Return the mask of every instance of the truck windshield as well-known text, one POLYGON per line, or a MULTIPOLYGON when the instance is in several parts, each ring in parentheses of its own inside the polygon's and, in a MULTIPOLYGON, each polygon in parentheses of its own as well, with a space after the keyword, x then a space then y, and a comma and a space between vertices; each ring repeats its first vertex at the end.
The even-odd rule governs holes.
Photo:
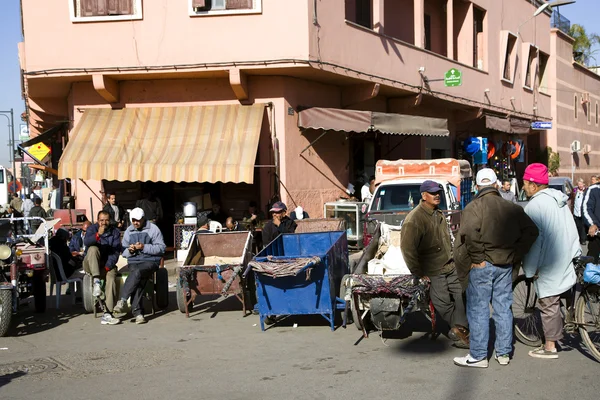
MULTIPOLYGON (((420 184, 401 184, 399 185, 391 185, 378 188, 373 199, 371 210, 374 211, 410 211, 417 205, 418 205, 421 199, 420 184)), ((441 196, 441 200, 439 208, 443 210, 447 210, 446 197, 442 192, 441 196)))

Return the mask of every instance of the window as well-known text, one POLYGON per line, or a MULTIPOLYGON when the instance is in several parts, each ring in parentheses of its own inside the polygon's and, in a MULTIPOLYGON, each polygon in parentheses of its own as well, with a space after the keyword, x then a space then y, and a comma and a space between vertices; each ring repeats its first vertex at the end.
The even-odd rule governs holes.
POLYGON ((372 0, 345 0, 345 19, 355 23, 369 29, 372 29, 372 0))
POLYGON ((537 53, 538 49, 533 45, 529 43, 525 43, 524 54, 524 60, 527 60, 524 66, 525 69, 524 74, 524 83, 523 85, 526 89, 533 90, 533 80, 537 73, 537 53))
POLYGON ((582 95, 583 106, 587 117, 587 123, 591 125, 591 105, 590 96, 589 92, 587 92, 582 95))
POLYGON ((431 16, 425 13, 424 17, 424 21, 425 39, 425 49, 430 51, 432 50, 431 43, 431 16))
POLYGON ((549 55, 539 51, 539 65, 538 82, 539 92, 544 93, 548 93, 548 78, 546 73, 549 57, 549 55))
POLYGON ((578 97, 576 94, 574 97, 574 119, 577 120, 578 120, 578 97))
POLYGON ((502 79, 507 81, 511 83, 513 82, 517 56, 516 46, 517 40, 517 36, 507 31, 502 31, 501 35, 504 52, 504 56, 502 60, 502 67, 503 75, 502 79))
MULTIPOLYGON (((395 185, 380 186, 376 191, 372 203, 371 210, 378 211, 409 211, 418 205, 422 196, 420 192, 420 184, 393 184, 395 185)), ((443 193, 440 197, 440 203, 439 208, 442 210, 447 210, 446 199, 443 193)))
POLYGON ((188 0, 190 5, 191 10, 190 15, 193 16, 200 16, 224 14, 245 14, 262 13, 262 0, 188 0))
POLYGON ((5 182, 5 170, 1 169, 0 170, 0 184, 4 184, 5 182))
POLYGON ((483 70, 484 68, 484 49, 485 45, 484 36, 484 27, 485 11, 474 6, 473 11, 474 18, 473 23, 474 30, 473 31, 474 35, 473 40, 474 45, 473 50, 473 67, 483 70))
POLYGON ((71 20, 74 22, 90 22, 107 20, 111 21, 118 20, 130 20, 142 18, 142 0, 72 0, 68 3, 71 9, 71 20))
POLYGON ((599 105, 597 101, 595 104, 595 124, 598 125, 599 123, 599 105))

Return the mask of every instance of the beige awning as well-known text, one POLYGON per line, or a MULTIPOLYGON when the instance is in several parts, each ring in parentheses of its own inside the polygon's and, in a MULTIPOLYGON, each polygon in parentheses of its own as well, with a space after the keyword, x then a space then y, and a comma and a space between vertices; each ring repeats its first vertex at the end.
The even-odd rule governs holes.
POLYGON ((59 178, 126 181, 183 182, 240 182, 253 183, 254 168, 265 104, 258 104, 250 106, 234 105, 132 108, 117 110, 105 108, 87 109, 71 134, 69 141, 59 163, 59 178))
POLYGON ((350 132, 361 132, 376 131, 388 134, 432 136, 449 136, 446 119, 434 118, 389 113, 313 107, 299 112, 298 127, 308 129, 317 129, 350 132))

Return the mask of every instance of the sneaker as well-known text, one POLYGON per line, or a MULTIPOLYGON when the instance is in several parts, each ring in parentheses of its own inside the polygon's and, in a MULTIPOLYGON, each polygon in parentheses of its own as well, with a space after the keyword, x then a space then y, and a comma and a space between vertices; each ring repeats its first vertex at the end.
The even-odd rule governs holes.
POLYGON ((487 368, 488 366, 488 360, 485 358, 481 360, 477 360, 473 358, 469 353, 467 356, 463 357, 455 357, 453 361, 454 361, 454 364, 459 366, 466 367, 483 368, 487 368))
POLYGON ((504 366, 509 364, 510 363, 510 359, 509 355, 499 355, 501 356, 495 355, 495 358, 496 360, 499 364, 504 366))
POLYGON ((101 324, 104 325, 115 325, 120 323, 120 320, 116 318, 114 318, 111 314, 107 313, 104 313, 101 319, 101 324))
POLYGON ((93 284, 93 289, 92 293, 94 297, 100 297, 102 294, 102 288, 100 282, 101 281, 95 281, 93 284))
POLYGON ((549 359, 556 359, 559 357, 558 356, 556 348, 551 351, 545 349, 545 348, 542 344, 542 346, 534 350, 530 350, 528 354, 532 357, 536 358, 549 359))
POLYGON ((147 321, 142 314, 135 316, 135 323, 138 324, 143 324, 147 323, 147 321))
POLYGON ((120 314, 124 314, 128 312, 128 307, 126 301, 122 299, 120 299, 114 307, 113 312, 120 314))

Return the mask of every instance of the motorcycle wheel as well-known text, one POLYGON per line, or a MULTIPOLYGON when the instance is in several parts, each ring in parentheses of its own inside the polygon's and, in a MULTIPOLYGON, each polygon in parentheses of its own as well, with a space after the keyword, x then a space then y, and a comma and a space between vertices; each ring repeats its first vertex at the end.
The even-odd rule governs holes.
POLYGON ((34 273, 32 281, 32 289, 34 300, 35 310, 37 313, 41 313, 45 312, 46 308, 46 284, 43 273, 34 273))
POLYGON ((4 337, 8 331, 11 322, 12 316, 12 290, 0 290, 0 337, 4 337))

